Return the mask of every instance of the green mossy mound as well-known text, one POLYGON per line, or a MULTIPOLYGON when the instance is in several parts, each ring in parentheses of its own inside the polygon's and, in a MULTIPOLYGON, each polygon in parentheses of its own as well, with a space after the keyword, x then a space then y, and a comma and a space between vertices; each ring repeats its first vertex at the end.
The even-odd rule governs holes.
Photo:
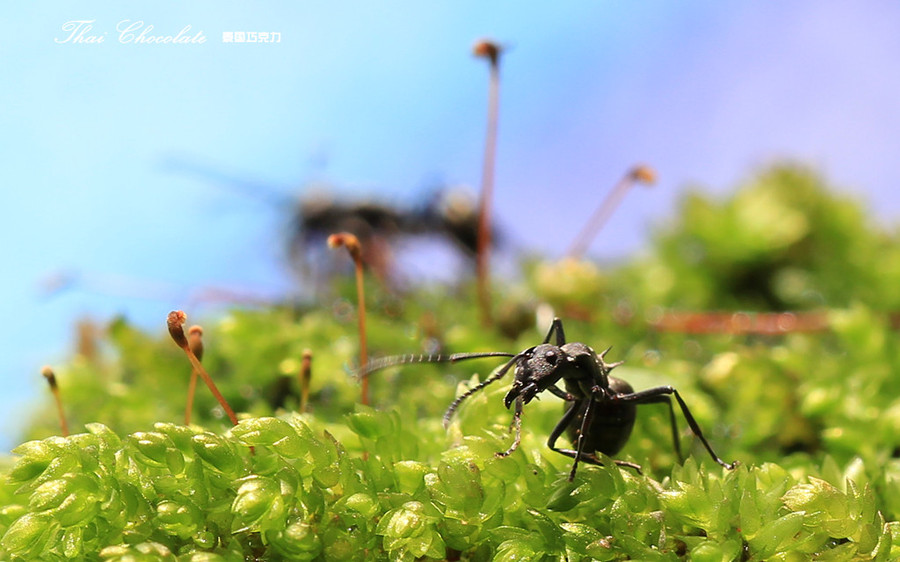
POLYGON ((615 373, 639 390, 668 383, 680 391, 719 457, 742 462, 734 472, 715 465, 680 420, 682 446, 690 455, 683 465, 674 455, 666 408, 642 405, 633 437, 617 458, 642 465, 645 471, 581 465, 573 483, 567 481, 571 459, 548 450, 544 442, 564 411, 562 401, 548 394, 524 409, 522 447, 506 459, 494 455, 509 448, 511 414, 502 404, 511 376, 471 396, 445 431, 440 418, 454 396, 485 379, 502 360, 485 359, 450 365, 409 365, 372 374, 373 408, 357 406, 354 289, 342 279, 318 306, 239 310, 204 324, 205 365, 243 421, 233 429, 203 386, 198 388, 192 426, 182 426, 190 365, 166 335, 146 335, 120 318, 109 325, 100 343, 56 371, 71 427, 87 431, 61 439, 49 398, 4 468, 0 491, 0 558, 14 560, 419 560, 891 560, 900 557, 900 362, 890 313, 900 307, 900 247, 896 235, 876 228, 857 204, 833 196, 819 177, 802 168, 778 167, 763 173, 723 202, 692 193, 671 225, 658 231, 649 254, 603 270, 592 262, 527 262, 522 280, 498 289, 497 328, 480 328, 471 286, 422 288, 400 295, 370 284, 369 331, 371 354, 522 350, 542 340, 550 323, 545 310, 564 318, 567 338, 601 349, 613 346, 609 359, 626 361, 615 373), (668 309, 819 311, 830 328, 825 332, 770 335, 690 334, 654 330, 651 321, 668 309), (309 413, 300 414, 297 375, 304 349, 314 351, 309 413))

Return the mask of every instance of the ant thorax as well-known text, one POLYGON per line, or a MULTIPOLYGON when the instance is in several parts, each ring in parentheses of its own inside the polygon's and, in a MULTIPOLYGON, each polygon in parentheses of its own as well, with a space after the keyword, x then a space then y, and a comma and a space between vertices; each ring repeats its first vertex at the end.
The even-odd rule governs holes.
POLYGON ((609 388, 609 373, 614 365, 608 365, 603 361, 602 356, 597 354, 591 347, 579 342, 573 342, 563 345, 561 349, 567 358, 568 367, 563 377, 568 392, 583 395, 592 395, 591 389, 595 387, 605 390, 609 388))

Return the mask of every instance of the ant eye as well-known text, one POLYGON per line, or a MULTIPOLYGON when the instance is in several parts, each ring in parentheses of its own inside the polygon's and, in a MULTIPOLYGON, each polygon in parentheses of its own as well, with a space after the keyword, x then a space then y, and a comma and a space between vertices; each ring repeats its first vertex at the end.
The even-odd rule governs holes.
POLYGON ((545 360, 549 363, 554 365, 557 361, 558 357, 557 358, 557 353, 554 351, 547 351, 544 356, 545 360))

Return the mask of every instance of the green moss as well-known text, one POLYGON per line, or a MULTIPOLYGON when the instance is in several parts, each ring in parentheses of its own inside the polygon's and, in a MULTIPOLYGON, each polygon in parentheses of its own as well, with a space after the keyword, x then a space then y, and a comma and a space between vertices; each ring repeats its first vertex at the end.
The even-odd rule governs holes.
MULTIPOLYGON (((192 427, 181 425, 190 366, 165 334, 145 334, 119 318, 108 329, 105 355, 77 358, 57 372, 71 426, 87 431, 67 438, 57 437, 52 401, 36 414, 26 440, 4 464, 0 484, 0 558, 14 560, 242 560, 247 559, 678 560, 891 560, 900 557, 900 356, 884 307, 895 306, 900 259, 895 238, 870 226, 858 206, 830 195, 817 176, 795 168, 776 168, 748 183, 730 200, 718 202, 697 194, 687 200, 675 225, 660 232, 651 256, 602 271, 593 264, 530 262, 520 283, 503 289, 499 308, 521 312, 548 303, 565 320, 567 337, 601 349, 613 344, 610 359, 627 361, 615 372, 639 390, 667 383, 678 388, 718 455, 742 462, 733 472, 717 466, 681 423, 679 439, 689 458, 682 464, 676 456, 665 407, 642 406, 632 438, 617 458, 643 465, 643 474, 613 465, 580 465, 574 482, 567 481, 572 459, 551 452, 544 443, 564 411, 562 401, 550 395, 525 407, 521 448, 505 459, 494 454, 509 448, 511 412, 502 405, 508 382, 490 385, 464 402, 445 431, 440 417, 453 398, 487 377, 503 361, 488 359, 449 365, 409 365, 372 374, 373 408, 357 406, 359 387, 353 373, 356 344, 351 286, 339 281, 335 294, 314 307, 232 311, 222 319, 205 322, 205 365, 243 421, 232 429, 205 388, 198 387, 192 427), (758 309, 783 306, 827 308, 830 332, 776 336, 698 335, 653 332, 646 323, 663 305, 758 309), (314 350, 310 411, 300 415, 297 374, 304 349, 314 350), (742 290, 747 279, 757 279, 753 291, 742 290)), ((400 298, 372 283, 369 317, 372 355, 500 350, 516 352, 540 342, 548 326, 485 329, 478 325, 471 288, 420 288, 400 298)))

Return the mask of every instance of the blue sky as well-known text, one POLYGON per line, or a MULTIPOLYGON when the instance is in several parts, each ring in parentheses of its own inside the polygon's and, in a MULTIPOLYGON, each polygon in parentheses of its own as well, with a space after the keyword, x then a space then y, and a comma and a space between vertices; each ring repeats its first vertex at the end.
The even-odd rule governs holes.
POLYGON ((398 201, 412 201, 435 179, 476 186, 480 176, 487 84, 486 65, 468 54, 474 40, 489 36, 511 46, 503 60, 495 209, 514 244, 553 256, 563 251, 602 196, 630 165, 644 161, 657 169, 661 181, 652 191, 634 191, 591 249, 592 255, 607 259, 640 250, 650 226, 670 217, 682 192, 694 185, 722 194, 761 165, 785 158, 813 164, 844 190, 857 193, 886 225, 900 217, 900 158, 900 3, 794 0, 775 2, 573 2, 564 9, 537 2, 280 2, 155 0, 119 2, 45 0, 4 4, 0 11, 0 223, 4 260, 0 365, 0 449, 14 445, 16 420, 44 390, 39 366, 66 361, 74 321, 85 314, 101 320, 122 312, 143 326, 161 331, 166 311, 184 306, 186 295, 208 285, 279 294, 292 286, 280 253, 287 210, 271 208, 171 163, 179 161, 265 184, 292 197, 311 179, 329 179, 349 194, 375 194, 398 201), (153 26, 153 35, 174 35, 187 25, 207 38, 202 45, 121 44, 116 28, 125 21, 153 26), (58 271, 79 271, 88 286, 46 299, 39 290, 43 280, 58 271), (62 25, 72 20, 94 20, 92 33, 105 39, 101 44, 57 43, 68 35, 62 25), (280 32, 278 44, 226 44, 223 31, 280 32))

